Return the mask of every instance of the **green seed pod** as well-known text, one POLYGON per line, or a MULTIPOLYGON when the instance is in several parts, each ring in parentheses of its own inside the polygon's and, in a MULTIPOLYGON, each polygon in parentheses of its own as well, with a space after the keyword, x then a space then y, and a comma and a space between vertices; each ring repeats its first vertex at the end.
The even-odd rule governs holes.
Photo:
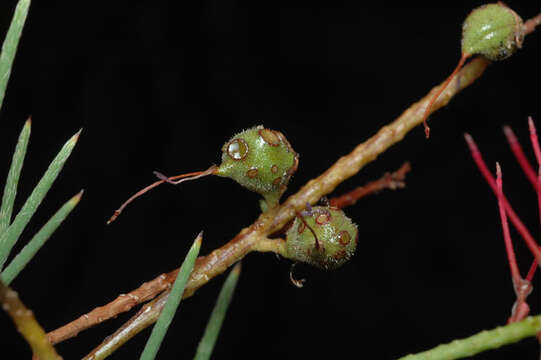
POLYGON ((222 162, 217 169, 215 175, 231 178, 243 186, 262 195, 266 202, 266 207, 272 207, 278 204, 278 200, 285 190, 292 175, 298 167, 298 155, 293 149, 282 133, 274 130, 267 129, 262 126, 256 126, 234 135, 222 148, 222 162))
POLYGON ((524 25, 522 20, 519 15, 502 3, 498 2, 493 4, 486 4, 475 9, 471 12, 463 23, 462 46, 462 55, 455 69, 436 93, 429 102, 422 117, 426 136, 429 139, 430 129, 427 123, 427 119, 435 102, 464 64, 467 59, 474 55, 481 55, 492 61, 502 60, 510 56, 519 48, 521 48, 524 37, 524 25))
POLYGON ((358 238, 358 230, 356 225, 346 216, 342 210, 332 207, 316 206, 296 218, 286 234, 286 252, 285 257, 295 261, 308 263, 319 268, 328 270, 335 269, 339 267, 349 260, 354 253, 357 246, 358 238))
POLYGON ((298 169, 298 155, 293 149, 282 133, 274 130, 267 129, 260 125, 241 132, 230 139, 222 148, 222 163, 218 166, 214 165, 206 170, 182 174, 170 177, 155 171, 154 174, 160 179, 137 192, 126 201, 116 210, 107 223, 113 222, 122 212, 126 206, 140 196, 163 183, 179 184, 183 182, 198 179, 205 176, 214 175, 230 178, 251 190, 259 193, 265 198, 261 203, 262 212, 277 205, 280 197, 286 189, 291 176, 298 169))
POLYGON ((462 53, 471 55, 478 54, 482 55, 491 60, 502 60, 512 55, 516 50, 522 46, 524 35, 523 22, 519 15, 502 3, 495 3, 481 6, 473 10, 466 19, 463 25, 462 48, 462 53))

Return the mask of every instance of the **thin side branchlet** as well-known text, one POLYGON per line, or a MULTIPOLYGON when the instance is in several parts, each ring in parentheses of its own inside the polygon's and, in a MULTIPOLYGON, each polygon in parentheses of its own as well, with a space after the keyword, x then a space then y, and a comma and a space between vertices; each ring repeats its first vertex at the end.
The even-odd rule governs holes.
MULTIPOLYGON (((496 176, 495 180, 489 171, 477 146, 469 134, 464 134, 474 160, 477 166, 497 197, 500 217, 506 251, 516 298, 508 323, 515 322, 522 320, 529 314, 530 308, 526 301, 527 297, 533 291, 532 281, 539 262, 539 247, 510 205, 503 192, 501 166, 497 164, 496 176), (513 246, 508 224, 508 217, 528 246, 534 256, 534 260, 525 278, 520 275, 513 246)), ((513 154, 532 185, 536 193, 540 216, 541 225, 541 177, 537 175, 527 158, 517 138, 510 127, 506 126, 504 132, 513 154)), ((528 120, 529 125, 531 145, 535 154, 539 169, 541 169, 541 152, 535 127, 531 116, 528 120)), ((541 170, 537 173, 541 174, 541 170)))
POLYGON ((372 181, 362 186, 360 186, 343 195, 329 199, 329 205, 334 207, 343 208, 354 205, 360 199, 370 195, 375 194, 385 189, 395 190, 404 188, 406 185, 404 181, 407 173, 411 170, 411 166, 409 162, 405 162, 399 169, 392 173, 387 172, 380 179, 372 181))
POLYGON ((496 173, 497 195, 499 212, 501 221, 506 251, 512 279, 513 286, 516 297, 516 300, 512 308, 511 315, 508 320, 508 323, 519 321, 526 317, 529 313, 530 309, 526 301, 526 299, 533 289, 531 283, 531 279, 529 280, 524 279, 521 275, 517 263, 506 214, 504 203, 504 199, 502 181, 502 171, 498 162, 496 165, 496 173))
MULTIPOLYGON (((539 249, 537 244, 533 237, 529 231, 513 209, 505 195, 503 193, 502 198, 504 207, 507 215, 511 222, 515 227, 538 262, 541 260, 541 249, 539 249)), ((465 138, 470 150, 472 157, 481 173, 494 193, 497 196, 497 189, 496 180, 489 170, 476 144, 471 136, 466 133, 465 138)))
MULTIPOLYGON (((538 201, 540 212, 541 210, 541 196, 540 189, 538 185, 539 177, 534 170, 532 166, 526 157, 523 150, 521 145, 513 131, 509 126, 505 126, 503 129, 509 145, 512 152, 520 166, 523 171, 527 177, 532 186, 538 195, 538 201)), ((537 262, 538 261, 534 260, 529 270, 528 274, 526 278, 531 280, 536 272, 537 266, 537 262)), ((537 141, 533 141, 531 138, 533 144, 537 143, 537 141)), ((540 226, 541 224, 541 212, 540 214, 540 226)))
MULTIPOLYGON (((537 175, 532 166, 525 156, 521 146, 510 127, 505 127, 504 131, 514 155, 528 178, 537 195, 539 218, 539 223, 541 227, 541 151, 535 125, 531 116, 528 119, 531 145, 534 152, 538 168, 537 175)), ((530 282, 532 281, 538 266, 537 260, 534 260, 531 265, 526 277, 525 281, 530 282)), ((524 288, 523 293, 529 294, 531 291, 531 284, 529 288, 524 288)), ((517 318, 515 321, 521 320, 517 318)))

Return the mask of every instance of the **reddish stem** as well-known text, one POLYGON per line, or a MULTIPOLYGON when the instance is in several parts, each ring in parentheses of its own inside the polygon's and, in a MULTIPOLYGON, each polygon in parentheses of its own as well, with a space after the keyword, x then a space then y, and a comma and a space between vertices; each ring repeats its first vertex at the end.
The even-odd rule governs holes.
POLYGON ((534 188, 535 190, 537 187, 537 175, 529 161, 528 161, 518 140, 513 131, 509 126, 505 126, 503 129, 509 145, 517 161, 526 175, 528 179, 534 188))
MULTIPOLYGON (((539 213, 540 225, 541 227, 541 152, 535 125, 531 116, 528 117, 528 121, 530 133, 530 138, 533 149, 536 157, 538 168, 538 173, 536 177, 535 186, 534 186, 536 191, 538 203, 538 209, 539 213)), ((536 270, 537 266, 537 261, 533 262, 526 278, 529 282, 532 280, 536 270)))
MULTIPOLYGON (((536 191, 538 203, 539 219, 540 227, 541 225, 541 166, 540 164, 536 186, 537 184, 536 191)), ((537 260, 534 260, 527 275, 526 279, 530 281, 532 280, 534 275, 537 268, 538 263, 537 260)))
POLYGON ((536 270, 538 266, 537 260, 534 260, 531 265, 526 277, 525 280, 530 282, 532 281, 535 274, 536 270))
POLYGON ((530 19, 525 22, 523 27, 525 35, 527 35, 534 31, 537 26, 541 24, 541 14, 538 14, 538 15, 530 19))
POLYGON ((334 207, 343 208, 354 205, 358 200, 369 195, 375 194, 380 191, 387 188, 393 190, 406 187, 404 180, 407 173, 411 170, 411 166, 409 162, 405 162, 398 170, 392 173, 385 173, 383 177, 377 180, 369 182, 363 186, 360 186, 343 195, 329 199, 329 204, 334 207))
POLYGON ((505 209, 504 204, 504 198, 502 186, 502 174, 500 166, 498 162, 496 165, 497 171, 496 170, 497 176, 496 180, 497 190, 496 194, 498 199, 498 204, 504 239, 507 255, 511 273, 512 278, 516 293, 518 294, 517 286, 522 282, 522 278, 518 267, 514 250, 510 233, 505 209))
MULTIPOLYGON (((515 157, 537 194, 538 202, 538 206, 540 214, 540 225, 541 223, 541 196, 539 175, 536 174, 531 164, 527 159, 519 142, 513 131, 509 126, 504 126, 504 134, 505 134, 510 147, 515 157)), ((536 155, 537 160, 538 158, 538 167, 539 165, 539 144, 538 142, 534 124, 529 117, 530 139, 536 155)), ((537 260, 534 260, 531 265, 526 277, 526 281, 532 282, 538 265, 537 260)))
POLYGON ((497 162, 497 176, 496 180, 497 188, 498 205, 504 236, 505 245, 512 278, 513 288, 516 296, 516 300, 513 306, 511 315, 507 322, 510 323, 519 321, 526 317, 529 314, 530 308, 526 301, 527 297, 531 293, 532 289, 531 283, 523 279, 518 268, 511 238, 504 205, 504 198, 502 186, 502 174, 500 165, 497 162))
MULTIPOLYGON (((120 215, 127 205, 145 193, 154 188, 165 182, 171 181, 179 179, 184 179, 184 181, 196 179, 205 176, 214 174, 218 168, 214 165, 208 169, 204 171, 200 171, 183 174, 178 175, 167 178, 168 180, 163 179, 155 182, 140 190, 133 195, 120 206, 113 214, 107 222, 109 224, 116 220, 116 218, 120 215)), ((174 183, 177 184, 183 181, 181 181, 174 183)))
POLYGON ((430 135, 430 129, 427 123, 427 119, 431 112, 432 107, 434 103, 438 98, 441 94, 447 87, 450 82, 462 67, 467 59, 472 55, 463 52, 460 59, 458 64, 453 71, 430 101, 427 106, 424 113, 423 118, 423 124, 425 131, 426 138, 428 139, 430 135))
POLYGON ((532 146, 533 149, 535 154, 538 166, 538 169, 540 165, 541 167, 541 152, 539 144, 535 126, 532 117, 528 117, 528 121, 530 133, 530 138, 532 146))
MULTIPOLYGON (((532 236, 527 229, 513 209, 504 194, 503 196, 503 202, 507 215, 519 233, 538 262, 539 264, 541 261, 541 251, 532 236)), ((495 194, 497 194, 497 190, 496 183, 494 178, 488 169, 484 160, 479 150, 472 137, 466 133, 465 138, 473 158, 481 173, 495 194)))

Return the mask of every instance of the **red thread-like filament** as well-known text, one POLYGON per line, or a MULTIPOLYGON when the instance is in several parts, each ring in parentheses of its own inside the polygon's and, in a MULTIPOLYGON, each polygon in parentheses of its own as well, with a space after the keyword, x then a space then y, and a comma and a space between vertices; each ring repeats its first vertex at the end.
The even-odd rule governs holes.
POLYGON ((461 57, 458 64, 451 74, 446 80, 437 92, 431 99, 423 115, 423 124, 425 131, 426 138, 429 138, 430 134, 430 128, 427 123, 427 119, 431 112, 433 105, 438 98, 441 94, 447 87, 450 82, 462 67, 469 56, 470 58, 470 54, 463 53, 461 57))
POLYGON ((109 224, 114 221, 120 215, 127 205, 136 199, 150 190, 165 182, 173 182, 174 184, 178 184, 185 181, 197 179, 204 176, 212 175, 216 173, 217 167, 214 165, 207 170, 194 172, 168 177, 167 180, 163 179, 157 181, 140 190, 133 195, 127 200, 118 208, 107 222, 109 224), (173 181, 178 180, 180 181, 173 181))

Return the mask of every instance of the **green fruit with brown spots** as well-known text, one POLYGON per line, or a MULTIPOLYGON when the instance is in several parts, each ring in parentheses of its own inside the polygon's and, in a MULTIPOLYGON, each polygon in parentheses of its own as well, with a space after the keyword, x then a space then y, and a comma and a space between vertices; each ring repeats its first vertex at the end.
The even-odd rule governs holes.
POLYGON ((357 246, 358 238, 358 230, 356 225, 347 217, 343 211, 337 208, 331 207, 315 206, 308 213, 303 211, 303 214, 296 217, 292 225, 288 230, 286 236, 286 252, 285 257, 295 261, 307 263, 320 268, 328 270, 335 269, 341 266, 351 258, 354 253, 357 246))
POLYGON ((282 133, 274 130, 267 129, 260 125, 243 131, 233 137, 222 146, 222 162, 219 166, 213 165, 206 170, 181 174, 169 177, 157 171, 153 172, 160 180, 140 190, 123 203, 113 214, 107 223, 113 222, 122 212, 127 205, 143 194, 163 183, 170 183, 174 185, 212 175, 231 178, 243 186, 262 195, 264 199, 260 203, 263 212, 278 205, 279 199, 285 190, 292 175, 297 169, 299 156, 293 149, 282 133))
POLYGON ((477 54, 482 55, 491 60, 502 60, 512 55, 517 49, 521 47, 524 37, 524 33, 523 22, 519 15, 502 3, 495 3, 481 6, 473 10, 468 16, 464 22, 463 26, 462 47, 462 53, 472 55, 477 54))
POLYGON ((236 134, 222 146, 222 162, 216 170, 215 175, 231 178, 243 186, 262 195, 266 201, 265 208, 273 207, 277 205, 280 197, 286 189, 288 182, 298 166, 298 155, 293 149, 282 133, 274 130, 267 129, 262 126, 256 126, 236 134))

